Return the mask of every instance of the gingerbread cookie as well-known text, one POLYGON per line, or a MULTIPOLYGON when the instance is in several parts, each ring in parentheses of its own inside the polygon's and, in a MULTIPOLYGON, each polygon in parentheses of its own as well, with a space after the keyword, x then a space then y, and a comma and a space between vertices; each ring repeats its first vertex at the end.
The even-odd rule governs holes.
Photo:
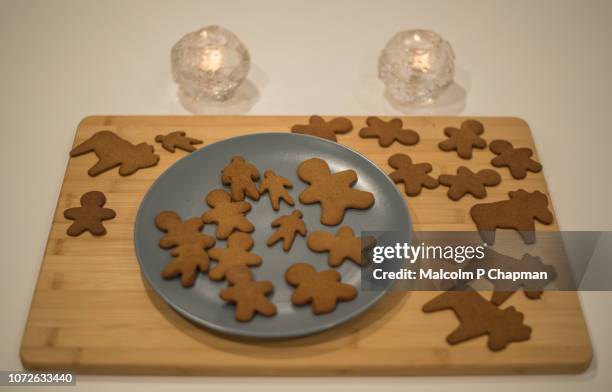
POLYGON ((157 165, 159 157, 156 153, 155 155, 153 146, 143 143, 135 145, 121 138, 111 131, 100 131, 79 145, 73 148, 70 153, 70 157, 76 157, 93 151, 99 159, 97 163, 88 170, 88 174, 93 177, 98 175, 103 172, 119 166, 119 175, 126 176, 135 173, 137 170, 157 165))
POLYGON ((530 193, 522 189, 509 192, 510 199, 491 203, 483 203, 474 205, 470 210, 470 214, 480 232, 482 239, 490 245, 495 242, 495 229, 513 229, 518 231, 525 243, 530 244, 535 243, 535 220, 547 225, 553 223, 553 217, 552 213, 548 208, 548 199, 542 192, 536 191, 530 193))
POLYGON ((354 299, 357 294, 356 288, 350 285, 340 282, 342 276, 335 270, 330 269, 318 272, 311 265, 304 263, 299 263, 291 266, 285 273, 285 278, 288 283, 296 287, 292 295, 291 300, 294 305, 300 305, 311 304, 313 313, 316 314, 328 313, 334 311, 338 301, 346 301, 354 299))
POLYGON ((269 195, 273 209, 278 212, 280 205, 280 199, 284 200, 288 205, 293 206, 294 202, 292 198, 289 194, 286 188, 293 188, 293 183, 284 177, 276 175, 272 170, 266 170, 264 173, 264 178, 260 185, 259 193, 262 195, 267 192, 269 195))
POLYGON ((363 138, 378 138, 379 145, 383 147, 388 147, 396 141, 404 145, 413 145, 419 142, 419 134, 412 129, 402 129, 403 124, 401 119, 395 118, 387 122, 377 117, 369 117, 365 120, 368 126, 360 130, 359 136, 363 138))
POLYGON ((245 216, 251 209, 251 205, 245 201, 237 202, 232 202, 230 194, 222 189, 212 190, 207 196, 206 202, 213 209, 206 212, 202 215, 202 220, 206 223, 217 223, 216 236, 219 239, 227 239, 233 231, 237 230, 242 232, 249 233, 254 231, 254 226, 245 216))
POLYGON ((538 162, 531 158, 533 154, 532 150, 528 148, 514 148, 510 142, 503 140, 496 140, 490 143, 490 150, 497 155, 491 162, 492 165, 496 167, 509 167, 512 176, 516 179, 522 179, 526 177, 528 171, 536 173, 542 171, 542 165, 538 162))
MULTIPOLYGON (((307 247, 315 252, 329 252, 328 263, 331 267, 337 267, 343 264, 344 260, 349 260, 361 266, 363 264, 362 255, 362 238, 354 236, 353 230, 347 226, 341 226, 335 235, 328 232, 320 230, 316 231, 309 235, 307 242, 307 247)), ((373 238, 363 239, 369 242, 373 242, 373 238)))
POLYGON ((411 158, 407 155, 399 153, 391 156, 388 161, 389 165, 395 169, 389 176, 396 183, 404 183, 405 193, 410 196, 417 196, 421 191, 423 187, 430 189, 434 189, 439 185, 437 180, 433 177, 427 174, 433 170, 432 166, 428 163, 423 163, 413 164, 411 158))
POLYGON ((453 310, 461 324, 447 336, 447 342, 452 345, 488 334, 488 348, 493 351, 503 350, 509 343, 524 341, 530 338, 531 328, 523 323, 524 315, 512 306, 501 310, 472 289, 466 291, 456 292, 444 292, 428 302, 423 307, 423 311, 427 313, 450 309, 453 310))
POLYGON ((448 127, 443 130, 448 139, 439 143, 439 148, 444 151, 449 151, 456 150, 459 156, 464 159, 470 159, 472 156, 472 152, 473 148, 484 149, 487 144, 485 140, 479 136, 484 132, 484 127, 479 121, 473 120, 465 120, 459 129, 454 127, 448 127))
POLYGON ((328 225, 338 225, 343 219, 346 209, 352 208, 359 209, 366 209, 371 207, 374 203, 374 197, 372 193, 355 189, 351 187, 357 182, 357 173, 353 170, 347 170, 332 174, 327 163, 323 160, 319 158, 311 158, 301 163, 297 170, 299 178, 310 185, 299 196, 300 203, 309 204, 320 203, 322 211, 321 214, 321 223, 328 225))
POLYGON ((277 231, 270 236, 267 241, 267 245, 271 246, 282 239, 283 241, 283 250, 287 252, 290 250, 295 238, 298 233, 303 236, 305 236, 307 232, 305 224, 302 218, 302 212, 298 210, 294 210, 291 214, 282 216, 273 221, 271 225, 273 227, 278 227, 277 231))
POLYGON ((457 170, 457 175, 439 175, 439 183, 450 188, 448 192, 448 197, 452 200, 456 201, 460 199, 468 193, 479 199, 486 197, 487 193, 486 186, 493 186, 498 185, 501 181, 501 177, 496 171, 489 169, 481 170, 475 173, 465 166, 460 166, 457 170))
POLYGON ((187 137, 185 131, 174 131, 176 132, 171 132, 166 135, 158 135, 154 138, 156 142, 161 143, 163 148, 172 153, 174 153, 176 148, 178 148, 188 152, 192 152, 197 149, 192 145, 198 144, 202 144, 204 141, 195 138, 187 137))
POLYGON ((220 298, 225 301, 236 305, 235 316, 236 320, 243 322, 249 321, 258 313, 264 316, 269 317, 275 315, 277 311, 276 307, 266 296, 273 292, 273 284, 269 281, 253 281, 251 272, 247 266, 236 266, 226 271, 226 278, 231 286, 220 291, 220 298))
POLYGON ((251 266, 259 266, 262 262, 261 257, 253 253, 248 252, 252 249, 254 242, 249 234, 239 232, 235 232, 228 237, 226 248, 213 248, 208 251, 209 257, 213 260, 219 261, 217 265, 209 271, 209 278, 212 280, 220 280, 224 279, 228 270, 238 265, 251 266))
POLYGON ((206 250, 215 244, 215 239, 200 232, 204 224, 200 218, 193 218, 183 222, 176 212, 170 211, 163 211, 156 216, 155 223, 158 228, 167 233, 159 240, 159 246, 163 249, 168 249, 173 248, 171 252, 173 259, 162 271, 162 278, 169 279, 181 275, 181 284, 185 287, 190 287, 195 283, 197 271, 206 272, 209 266, 209 259, 206 250))
POLYGON ((112 219, 116 216, 115 210, 103 208, 106 202, 106 197, 102 192, 96 191, 91 191, 82 195, 80 199, 81 207, 70 208, 64 211, 64 218, 75 221, 67 230, 68 236, 77 236, 87 231, 96 236, 104 235, 106 230, 101 221, 112 219))
POLYGON ((294 125, 291 129, 292 133, 304 134, 323 138, 337 142, 336 134, 343 134, 352 130, 353 126, 351 121, 344 117, 338 117, 326 122, 321 116, 314 115, 309 118, 309 125, 294 125))
POLYGON ((241 156, 236 156, 231 159, 231 163, 222 170, 222 184, 231 186, 231 193, 233 201, 243 201, 245 196, 250 198, 253 200, 258 200, 260 196, 255 183, 253 182, 258 180, 260 176, 259 172, 256 167, 249 163, 241 156))

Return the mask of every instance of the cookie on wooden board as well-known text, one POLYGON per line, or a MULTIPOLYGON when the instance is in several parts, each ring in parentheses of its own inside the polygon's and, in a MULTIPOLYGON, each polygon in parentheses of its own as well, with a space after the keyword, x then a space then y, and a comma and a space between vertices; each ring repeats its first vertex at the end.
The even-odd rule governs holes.
POLYGON ((275 315, 277 311, 277 307, 266 297, 273 292, 273 284, 269 281, 253 281, 251 272, 249 268, 245 266, 236 266, 226 271, 226 280, 229 282, 230 286, 220 291, 219 297, 223 300, 230 303, 235 304, 235 316, 236 320, 243 322, 249 321, 258 313, 264 316, 269 317, 275 315))
POLYGON ((456 150, 459 157, 466 159, 470 159, 474 148, 482 149, 486 148, 487 143, 480 135, 484 133, 484 126, 479 121, 473 120, 466 120, 461 124, 460 128, 450 127, 445 128, 444 133, 449 138, 439 143, 439 148, 444 151, 451 151, 456 150))
POLYGON ((493 351, 503 350, 509 343, 529 340, 531 333, 531 328, 523 323, 524 317, 523 313, 519 312, 512 306, 504 309, 499 309, 492 303, 488 301, 477 292, 471 289, 464 291, 444 292, 423 305, 423 311, 427 313, 448 309, 453 310, 460 323, 458 327, 447 336, 447 342, 452 345, 488 334, 488 348, 493 351))
POLYGON ((389 121, 385 121, 377 117, 368 117, 366 120, 367 127, 362 128, 359 133, 359 136, 363 138, 378 138, 379 145, 383 147, 388 147, 396 141, 401 144, 406 145, 413 145, 419 143, 419 135, 416 131, 409 129, 403 129, 403 124, 401 119, 397 118, 392 119, 389 121))
POLYGON ((259 192, 254 181, 258 181, 260 176, 259 172, 255 166, 248 162, 241 156, 234 156, 231 160, 230 164, 223 169, 221 178, 223 185, 230 185, 232 200, 237 201, 244 201, 246 196, 254 200, 258 200, 260 196, 259 192))
POLYGON ((485 198, 487 194, 486 187, 498 185, 501 181, 501 177, 495 170, 485 169, 479 171, 475 173, 465 166, 460 166, 457 170, 457 175, 440 175, 438 180, 440 184, 449 187, 448 193, 448 197, 452 200, 456 201, 460 199, 468 193, 479 199, 485 198))
POLYGON ((198 144, 202 144, 204 141, 195 138, 187 137, 185 131, 175 131, 169 133, 165 135, 158 135, 155 137, 155 141, 161 144, 163 148, 172 153, 174 153, 176 148, 182 149, 187 152, 192 152, 197 149, 192 145, 198 144))
POLYGON ((67 230, 68 236, 78 236, 87 230, 93 235, 98 236, 103 235, 107 232, 101 221, 113 219, 116 215, 114 210, 107 208, 103 208, 106 202, 106 197, 101 191, 91 191, 82 195, 80 199, 81 207, 75 207, 64 210, 64 218, 74 221, 67 230))
POLYGON ((332 174, 326 161, 319 158, 311 158, 301 163, 298 168, 297 172, 300 179, 310 185, 299 195, 300 203, 307 204, 321 203, 321 223, 327 225, 337 225, 342 221, 346 210, 351 208, 358 209, 369 209, 375 202, 373 194, 370 192, 354 189, 353 186, 357 181, 357 173, 353 170, 346 170, 332 174))
POLYGON ((228 270, 236 266, 243 265, 248 267, 261 265, 262 261, 261 257, 249 251, 254 247, 254 242, 249 234, 240 232, 234 232, 228 237, 226 248, 213 248, 208 251, 210 259, 219 262, 216 266, 210 269, 208 275, 211 280, 221 280, 225 279, 228 270))
POLYGON ((328 264, 332 267, 337 267, 342 265, 345 260, 349 260, 360 266, 363 265, 362 254, 362 250, 366 242, 373 243, 373 238, 366 238, 356 237, 352 229, 348 226, 343 226, 338 229, 335 235, 331 233, 321 230, 317 230, 310 234, 307 240, 307 244, 308 248, 315 252, 328 252, 328 264))
POLYGON ((414 164, 409 156, 405 154, 398 153, 391 156, 388 160, 389 165, 396 170, 389 174, 390 178, 396 183, 404 183, 404 187, 405 193, 409 196, 416 196, 420 194, 423 187, 430 189, 434 189, 439 185, 438 180, 428 174, 433 169, 430 163, 422 163, 414 164))
POLYGON ((542 171, 542 165, 533 159, 532 160, 533 152, 530 148, 515 148, 510 142, 503 140, 494 140, 490 145, 490 150, 498 156, 491 160, 491 164, 496 167, 508 167, 514 179, 522 179, 526 177, 528 171, 536 173, 542 171))
POLYGON ((304 236, 306 235, 307 231, 304 221, 302 219, 302 211, 296 210, 290 214, 282 216, 273 221, 271 225, 274 228, 279 228, 267 239, 267 245, 271 246, 281 240, 283 241, 283 250, 286 252, 290 250, 297 234, 304 236))
POLYGON ((285 201, 288 205, 292 206, 294 205, 294 201, 289 193, 287 189, 291 189, 293 186, 292 182, 286 178, 275 174, 273 170, 266 170, 264 173, 264 177, 261 182, 259 190, 260 196, 268 192, 272 206, 275 211, 278 211, 280 207, 280 200, 285 201))
POLYGON ((233 231, 238 231, 248 233, 253 232, 255 228, 251 222, 246 218, 245 214, 251 210, 251 205, 247 202, 243 201, 237 202, 233 202, 229 193, 222 189, 217 189, 210 192, 206 198, 206 202, 212 209, 203 213, 202 220, 206 223, 217 223, 216 238, 221 239, 227 239, 233 231))
POLYGON ((292 133, 302 134, 320 137, 336 142, 337 142, 337 138, 336 134, 342 134, 350 132, 352 130, 353 126, 352 122, 347 118, 341 117, 334 118, 329 121, 325 121, 321 116, 314 115, 309 118, 309 124, 305 125, 294 125, 291 129, 292 133))
POLYGON ((341 275, 336 270, 330 269, 319 272, 317 272, 313 266, 305 263, 299 263, 293 265, 286 271, 285 276, 287 282, 295 287, 292 295, 291 300, 294 305, 302 305, 311 304, 312 310, 314 314, 320 314, 332 312, 336 307, 337 301, 348 301, 354 299, 357 295, 357 289, 349 284, 341 283, 341 275))
POLYGON ((141 168, 145 168, 157 165, 159 157, 156 153, 155 155, 153 146, 146 143, 142 143, 135 145, 123 139, 111 131, 105 130, 96 133, 91 137, 71 150, 70 157, 76 157, 93 151, 98 158, 98 162, 88 170, 88 174, 93 177, 98 175, 103 172, 119 166, 119 175, 124 176, 131 175, 141 168))

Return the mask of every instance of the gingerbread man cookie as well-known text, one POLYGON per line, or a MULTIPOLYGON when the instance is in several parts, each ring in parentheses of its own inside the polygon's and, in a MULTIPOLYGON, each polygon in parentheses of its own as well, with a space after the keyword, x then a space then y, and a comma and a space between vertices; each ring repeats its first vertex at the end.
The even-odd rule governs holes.
POLYGON ((536 191, 530 193, 522 189, 509 192, 510 199, 491 203, 483 203, 474 205, 470 210, 470 214, 480 232, 482 239, 491 246, 495 242, 495 229, 513 229, 518 231, 525 243, 530 244, 535 243, 535 219, 544 224, 552 224, 553 220, 552 212, 548 208, 548 199, 542 192, 536 191))
POLYGON ((93 177, 98 175, 103 172, 119 166, 119 175, 124 176, 131 175, 141 168, 145 168, 157 165, 159 157, 156 153, 155 155, 153 146, 143 143, 135 145, 121 138, 113 132, 107 130, 98 132, 82 143, 71 150, 70 157, 76 157, 91 152, 95 153, 99 160, 95 165, 88 170, 88 174, 93 177))
POLYGON ((222 184, 231 186, 231 196, 234 201, 243 201, 245 196, 250 198, 253 200, 258 200, 260 196, 255 183, 253 182, 258 180, 260 176, 259 172, 255 166, 249 163, 241 156, 236 156, 231 159, 231 163, 222 170, 222 184))
POLYGON ((187 137, 185 131, 174 131, 176 132, 171 132, 166 135, 158 135, 155 137, 155 141, 162 144, 163 148, 172 153, 174 153, 176 148, 178 148, 188 152, 192 152, 197 149, 192 145, 198 144, 202 144, 204 141, 195 138, 187 137))
POLYGON ((338 117, 327 122, 320 116, 314 115, 310 117, 308 125, 294 125, 291 129, 292 133, 304 134, 324 138, 332 141, 337 142, 336 134, 343 134, 352 130, 353 126, 351 121, 344 117, 338 117))
POLYGON ((269 281, 253 281, 251 272, 247 266, 236 266, 226 272, 226 278, 230 284, 230 287, 223 289, 219 294, 221 299, 225 301, 236 305, 235 316, 236 320, 243 322, 249 321, 258 313, 264 316, 269 317, 275 315, 277 311, 276 307, 266 296, 273 292, 273 284, 269 281))
POLYGON ((496 140, 490 143, 490 150, 497 155, 491 162, 492 165, 496 167, 503 167, 505 166, 509 168, 512 176, 516 179, 522 179, 526 177, 528 171, 536 173, 542 171, 542 165, 538 162, 531 158, 533 154, 532 150, 528 148, 514 148, 510 142, 503 140, 496 140))
POLYGON ((338 225, 343 219, 346 209, 352 208, 359 209, 366 209, 371 207, 374 203, 374 197, 372 193, 355 189, 351 187, 357 182, 357 173, 353 170, 347 170, 332 174, 327 163, 323 160, 319 158, 311 158, 301 163, 298 168, 298 176, 303 181, 310 184, 299 196, 300 203, 309 204, 320 203, 322 211, 321 214, 321 223, 328 225, 338 225))
POLYGON ((208 251, 209 257, 213 260, 218 261, 218 265, 211 269, 208 275, 211 280, 220 280, 224 279, 228 270, 238 265, 251 266, 259 266, 262 262, 261 257, 253 253, 249 252, 254 245, 254 242, 249 234, 239 232, 235 232, 228 237, 226 248, 213 248, 208 251))
POLYGON ((290 250, 295 238, 298 233, 303 236, 305 236, 307 232, 305 224, 302 218, 302 212, 298 210, 294 210, 291 214, 282 216, 273 221, 271 225, 273 227, 278 227, 277 231, 270 236, 267 241, 267 245, 271 246, 282 239, 283 241, 283 250, 287 252, 290 250))
POLYGON ((518 342, 530 339, 531 329, 523 323, 524 315, 512 306, 501 310, 472 289, 466 291, 458 292, 446 292, 439 295, 425 304, 422 309, 426 313, 449 309, 453 310, 461 324, 447 336, 447 342, 452 345, 484 335, 488 335, 488 346, 491 351, 498 351, 503 349, 511 342, 518 342))
POLYGON ((419 134, 412 129, 402 129, 403 125, 402 120, 398 118, 395 118, 387 122, 377 117, 369 117, 365 120, 368 126, 360 130, 359 136, 363 138, 378 138, 380 146, 387 147, 396 141, 404 145, 413 145, 419 142, 419 134))
POLYGON ((169 279, 181 275, 181 284, 185 287, 190 287, 195 283, 197 271, 206 272, 209 266, 209 259, 206 250, 215 244, 215 239, 200 232, 205 223, 199 218, 193 218, 183 222, 176 212, 170 211, 163 211, 156 216, 155 223, 158 228, 167 233, 159 240, 159 246, 163 249, 172 249, 171 254, 173 260, 166 266, 162 272, 162 278, 169 279))
POLYGON ((479 199, 486 197, 487 193, 486 186, 493 186, 498 185, 501 181, 501 177, 496 171, 489 169, 481 170, 475 173, 465 166, 460 166, 457 170, 457 175, 439 175, 439 183, 449 187, 448 196, 451 200, 457 201, 468 193, 479 199))
POLYGON ((245 201, 237 202, 232 202, 230 194, 222 189, 212 190, 207 196, 206 202, 212 209, 206 212, 202 216, 202 220, 206 223, 217 223, 216 236, 219 239, 227 239, 233 231, 237 230, 242 232, 249 233, 254 231, 254 226, 245 216, 251 209, 251 205, 245 201))
POLYGON ((291 300, 294 305, 303 305, 311 303, 313 314, 320 314, 332 312, 336 307, 337 301, 346 301, 354 299, 357 294, 356 288, 350 285, 340 282, 342 276, 335 270, 330 269, 318 272, 311 265, 304 263, 293 264, 286 272, 285 277, 288 283, 296 287, 292 295, 291 300))
POLYGON ((473 120, 465 120, 459 129, 454 127, 448 127, 443 130, 448 139, 439 143, 439 148, 444 151, 449 151, 456 150, 459 156, 464 159, 470 159, 472 156, 472 151, 474 148, 483 149, 487 146, 487 142, 479 136, 484 132, 484 126, 479 121, 473 120))
POLYGON ((70 208, 64 211, 64 218, 75 221, 67 230, 67 234, 71 236, 77 236, 87 231, 96 236, 104 235, 106 230, 101 221, 112 219, 116 216, 115 210, 103 208, 106 202, 106 197, 102 192, 96 191, 91 191, 82 195, 80 199, 81 207, 70 208))
POLYGON ((434 189, 439 185, 437 180, 433 177, 427 174, 433 170, 432 166, 428 163, 423 163, 413 164, 411 158, 407 155, 399 153, 391 156, 388 161, 389 165, 395 169, 389 176, 396 183, 404 183, 405 193, 409 196, 417 196, 421 191, 423 187, 430 189, 434 189))
POLYGON ((293 206, 294 202, 292 198, 289 194, 286 188, 293 188, 293 183, 284 177, 276 175, 272 170, 266 170, 264 173, 264 178, 260 185, 259 193, 262 195, 267 192, 269 195, 273 209, 278 212, 280 205, 280 199, 284 200, 288 205, 293 206))
MULTIPOLYGON (((361 266, 363 264, 362 257, 362 238, 355 236, 353 230, 347 226, 341 226, 335 235, 325 231, 318 230, 309 235, 307 242, 307 247, 315 252, 329 252, 328 263, 331 267, 337 267, 343 264, 344 260, 349 260, 361 266)), ((370 243, 374 242, 372 238, 364 238, 364 246, 366 241, 370 243)))

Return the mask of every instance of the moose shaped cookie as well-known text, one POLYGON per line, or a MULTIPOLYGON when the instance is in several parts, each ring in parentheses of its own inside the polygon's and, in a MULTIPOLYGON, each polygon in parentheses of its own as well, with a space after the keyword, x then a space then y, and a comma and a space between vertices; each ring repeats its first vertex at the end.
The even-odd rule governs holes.
POLYGON ((449 151, 456 150, 460 158, 467 159, 471 159, 473 148, 484 149, 488 143, 480 136, 484 131, 484 126, 479 121, 473 120, 466 120, 461 124, 460 128, 450 127, 445 128, 444 132, 448 139, 439 143, 439 148, 444 151, 449 151))
POLYGON ((284 200, 288 205, 293 206, 294 204, 293 198, 288 194, 287 188, 293 188, 293 183, 284 177, 276 175, 272 170, 266 170, 264 173, 264 177, 260 185, 259 191, 260 195, 268 193, 271 201, 272 207, 275 211, 278 211, 280 207, 280 199, 284 200))
POLYGON ((302 218, 302 211, 296 210, 290 214, 282 216, 273 221, 271 225, 273 227, 279 227, 267 240, 267 245, 270 246, 281 240, 283 241, 283 250, 287 252, 290 250, 296 236, 298 234, 305 236, 307 232, 305 224, 302 218))
POLYGON ((542 171, 542 165, 538 162, 532 159, 533 151, 528 148, 514 148, 510 142, 503 140, 496 140, 490 143, 490 150, 497 155, 491 162, 492 165, 496 167, 508 167, 514 179, 522 179, 526 177, 528 171, 536 173, 542 171))
POLYGON ((251 208, 250 204, 243 201, 237 202, 233 202, 229 193, 221 189, 210 191, 206 198, 206 202, 212 209, 202 214, 202 220, 206 223, 217 223, 216 236, 219 239, 227 239, 231 233, 237 230, 242 232, 249 233, 254 231, 254 227, 252 223, 246 219, 245 214, 249 212, 251 208))
POLYGON ((484 169, 475 173, 465 166, 460 166, 457 170, 457 175, 440 175, 438 180, 440 184, 444 185, 449 187, 448 196, 451 200, 457 201, 468 193, 479 199, 485 198, 487 194, 486 187, 498 185, 501 181, 501 177, 496 171, 489 169, 484 169))
POLYGON ((434 189, 439 185, 437 180, 428 174, 433 169, 430 163, 422 163, 414 164, 408 155, 398 153, 391 156, 388 160, 389 165, 396 170, 389 174, 390 178, 396 183, 404 183, 404 189, 406 194, 410 196, 417 196, 421 191, 423 187, 430 189, 434 189))
POLYGON ((230 185, 232 200, 237 201, 243 201, 247 196, 253 200, 258 200, 260 196, 254 181, 258 180, 260 176, 259 172, 255 166, 249 163, 241 156, 236 156, 231 159, 231 163, 222 170, 222 183, 225 185, 230 185))
POLYGON ((195 283, 197 271, 206 272, 209 267, 209 258, 206 250, 215 244, 215 239, 200 232, 205 223, 199 218, 193 218, 183 222, 177 213, 172 211, 163 211, 156 216, 155 223, 158 228, 167 233, 159 240, 159 246, 163 249, 169 249, 173 248, 171 252, 173 259, 162 271, 162 277, 166 279, 171 279, 177 276, 181 276, 181 284, 185 287, 190 287, 195 283))
POLYGON ((178 148, 188 152, 192 152, 197 149, 192 145, 204 143, 203 141, 195 138, 187 137, 185 131, 174 131, 176 132, 171 132, 166 135, 158 135, 154 138, 156 142, 161 143, 163 148, 172 153, 174 153, 176 148, 178 148))
POLYGON ((353 170, 346 170, 332 174, 328 165, 325 161, 319 158, 311 158, 301 163, 298 168, 297 172, 300 179, 310 185, 299 195, 300 203, 307 204, 321 203, 321 223, 327 225, 337 225, 343 220, 345 212, 348 208, 363 209, 370 208, 374 203, 374 197, 372 193, 365 191, 354 189, 353 186, 357 181, 357 173, 353 170))
POLYGON ((296 287, 292 295, 291 300, 294 305, 305 305, 311 303, 313 314, 320 314, 332 312, 336 307, 337 301, 346 301, 354 299, 357 294, 356 288, 350 285, 340 282, 342 276, 335 270, 330 269, 318 272, 311 265, 304 263, 293 264, 286 272, 285 277, 288 283, 296 287))
POLYGON ((423 306, 423 311, 427 313, 450 309, 453 310, 461 324, 447 336, 447 342, 452 345, 488 334, 488 346, 491 351, 498 351, 504 349, 509 343, 529 340, 531 333, 531 328, 523 323, 524 315, 512 306, 501 310, 472 289, 467 288, 466 291, 445 292, 435 297, 423 306))
POLYGON ((159 162, 159 156, 154 151, 153 146, 143 143, 135 145, 121 138, 113 132, 105 130, 96 133, 91 137, 71 150, 70 156, 75 157, 91 152, 95 153, 99 160, 95 165, 88 170, 88 174, 93 177, 98 175, 103 172, 119 166, 119 175, 124 176, 131 175, 139 169, 154 166, 159 162))
POLYGON ((548 198, 542 192, 536 191, 530 193, 522 189, 509 192, 510 199, 491 203, 483 203, 474 205, 470 210, 470 214, 476 225, 480 233, 483 240, 491 246, 495 242, 495 229, 512 229, 517 230, 526 244, 531 244, 535 242, 535 220, 547 225, 553 223, 553 217, 552 213, 548 208, 548 198))
POLYGON ((337 138, 336 134, 343 134, 352 130, 353 126, 351 121, 344 117, 335 118, 329 121, 325 121, 321 116, 314 115, 309 118, 309 124, 305 125, 294 125, 291 129, 292 133, 303 134, 324 138, 332 141, 337 142, 337 138))
POLYGON ((77 236, 88 230, 92 234, 97 236, 105 234, 106 230, 102 223, 105 220, 113 219, 116 215, 114 210, 107 208, 103 208, 106 202, 106 197, 102 192, 96 191, 91 191, 82 195, 80 199, 81 207, 70 208, 64 211, 64 218, 74 221, 67 230, 67 234, 71 236, 77 236))
POLYGON ((349 260, 361 266, 363 264, 362 253, 363 245, 369 245, 373 243, 373 238, 364 238, 362 244, 362 238, 355 236, 353 230, 347 226, 341 226, 335 235, 325 231, 318 230, 309 235, 307 242, 308 248, 316 252, 329 252, 327 262, 332 267, 337 267, 343 264, 345 260, 349 260))
POLYGON ((243 322, 249 321, 254 317, 256 313, 269 317, 275 315, 277 311, 276 307, 266 296, 273 292, 273 284, 269 281, 253 281, 251 272, 247 266, 236 266, 226 271, 226 278, 230 286, 220 291, 220 298, 225 301, 236 305, 235 314, 236 320, 243 322))
POLYGON ((225 278, 227 270, 239 265, 243 265, 248 267, 253 266, 259 266, 262 262, 262 258, 254 253, 249 252, 254 245, 254 242, 249 234, 239 232, 235 232, 228 237, 226 248, 213 248, 208 251, 210 259, 218 261, 217 265, 209 271, 208 275, 211 280, 221 280, 225 278))
POLYGON ((366 120, 367 127, 360 129, 359 136, 363 138, 378 138, 379 144, 382 147, 388 147, 396 141, 401 144, 406 145, 413 145, 419 142, 419 134, 412 129, 403 129, 403 124, 400 118, 395 118, 389 121, 385 121, 377 117, 368 117, 366 120))

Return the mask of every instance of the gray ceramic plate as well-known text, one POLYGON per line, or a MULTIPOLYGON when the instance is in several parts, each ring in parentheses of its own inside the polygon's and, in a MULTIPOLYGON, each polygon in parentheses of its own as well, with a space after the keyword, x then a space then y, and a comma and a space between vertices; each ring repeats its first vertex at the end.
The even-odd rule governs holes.
MULTIPOLYGON (((320 138, 288 133, 263 133, 232 138, 206 146, 186 156, 167 169, 153 184, 142 201, 136 219, 134 235, 136 254, 145 277, 154 290, 176 311, 196 323, 222 333, 246 337, 269 338, 284 338, 301 336, 325 330, 344 322, 367 310, 384 295, 385 291, 361 291, 360 268, 348 260, 338 270, 342 275, 342 280, 355 286, 360 290, 355 300, 340 303, 333 313, 314 316, 309 306, 295 307, 289 302, 292 289, 284 280, 284 272, 293 263, 308 262, 318 270, 328 268, 325 253, 314 253, 307 249, 305 238, 298 236, 289 252, 285 253, 279 243, 272 247, 266 246, 266 240, 272 233, 271 222, 277 217, 288 213, 293 209, 284 203, 277 213, 271 207, 269 197, 265 195, 256 202, 249 200, 253 207, 247 217, 257 226, 253 236, 255 246, 252 251, 263 258, 262 265, 252 269, 255 280, 272 280, 275 290, 271 298, 278 308, 277 315, 267 318, 257 314, 250 322, 239 322, 234 319, 234 307, 219 299, 219 291, 226 286, 226 282, 212 282, 202 273, 192 288, 183 288, 178 279, 165 280, 159 275, 170 259, 169 252, 158 247, 158 242, 163 234, 154 226, 154 218, 161 210, 174 210, 184 219, 201 215, 208 207, 204 200, 206 193, 221 186, 220 173, 232 156, 242 155, 263 173, 268 168, 293 181, 294 187, 291 193, 298 207, 303 213, 308 232, 320 229, 335 232, 338 227, 328 227, 320 224, 320 205, 300 205, 297 195, 308 186, 297 177, 296 170, 300 163, 311 157, 319 157, 327 161, 333 172, 351 168, 359 174, 356 188, 371 191, 375 196, 375 205, 367 210, 348 210, 341 225, 349 225, 355 232, 392 230, 406 232, 406 238, 411 238, 411 220, 403 198, 385 173, 363 156, 341 145, 320 138)), ((205 225, 204 232, 214 236, 215 225, 205 225)), ((216 246, 225 247, 225 241, 218 241, 216 246)))

